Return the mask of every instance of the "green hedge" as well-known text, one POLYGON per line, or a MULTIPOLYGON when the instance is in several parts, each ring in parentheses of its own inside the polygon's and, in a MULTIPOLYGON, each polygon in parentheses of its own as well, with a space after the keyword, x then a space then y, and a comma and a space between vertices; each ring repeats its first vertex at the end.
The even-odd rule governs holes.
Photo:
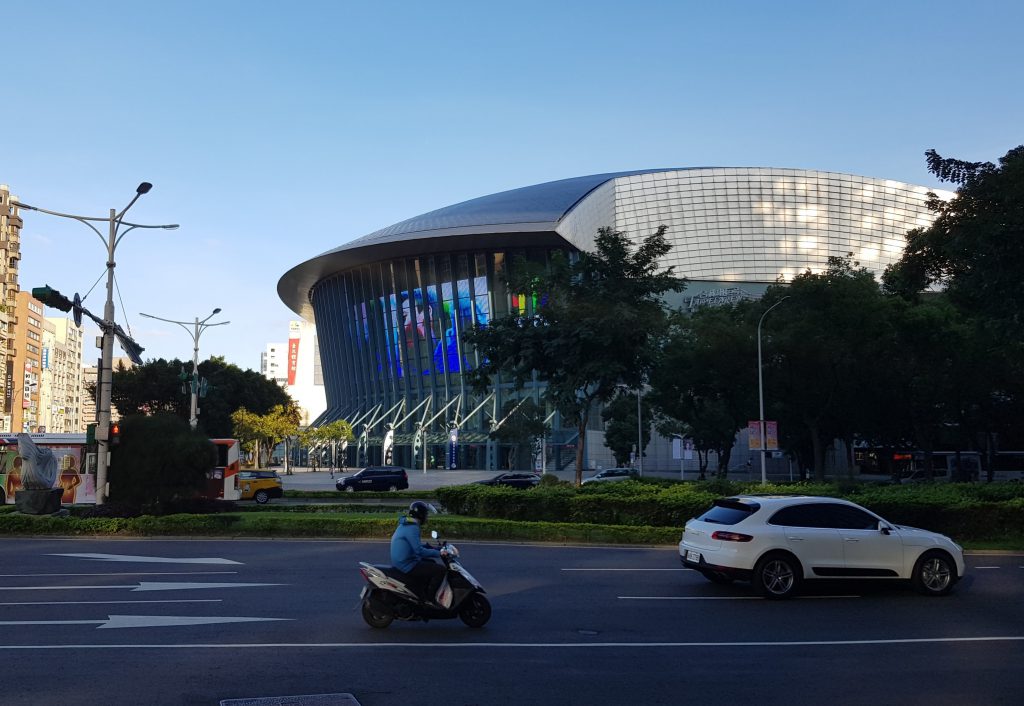
POLYGON ((702 513, 716 497, 745 493, 762 494, 803 494, 845 498, 863 505, 892 522, 940 532, 958 539, 975 540, 1024 535, 1024 484, 950 484, 922 485, 812 484, 761 485, 717 480, 704 483, 688 483, 643 480, 588 485, 577 489, 569 487, 540 487, 526 491, 477 485, 440 488, 436 491, 439 500, 449 512, 460 515, 497 519, 681 528, 687 520, 702 513))

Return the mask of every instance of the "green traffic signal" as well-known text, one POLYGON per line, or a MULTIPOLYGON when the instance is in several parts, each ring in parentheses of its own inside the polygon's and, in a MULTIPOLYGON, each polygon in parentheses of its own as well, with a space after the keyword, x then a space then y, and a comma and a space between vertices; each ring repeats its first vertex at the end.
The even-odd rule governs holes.
POLYGON ((47 285, 41 287, 32 288, 32 296, 47 306, 66 312, 71 310, 73 306, 73 302, 57 290, 47 285))

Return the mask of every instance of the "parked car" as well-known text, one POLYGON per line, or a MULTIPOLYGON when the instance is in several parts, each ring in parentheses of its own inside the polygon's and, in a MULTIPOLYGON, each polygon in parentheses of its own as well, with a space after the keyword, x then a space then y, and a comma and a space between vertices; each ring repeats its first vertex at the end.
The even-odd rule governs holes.
POLYGON ((540 483, 541 477, 539 474, 528 472, 508 472, 497 475, 493 478, 475 482, 478 484, 492 486, 502 486, 523 489, 527 489, 535 487, 540 483))
POLYGON ((681 563, 696 570, 714 583, 728 583, 734 579, 749 580, 765 598, 780 599, 795 595, 803 580, 844 579, 908 580, 919 593, 932 596, 946 595, 963 575, 965 568, 962 548, 945 535, 891 523, 862 507, 842 499, 808 496, 738 496, 717 499, 700 517, 688 521, 678 546, 681 563))
POLYGON ((236 483, 240 493, 240 499, 245 500, 253 499, 259 504, 266 504, 272 498, 283 498, 283 484, 281 478, 275 471, 254 470, 252 471, 240 471, 237 475, 236 483))
POLYGON ((339 478, 336 482, 337 490, 346 492, 363 491, 392 491, 403 490, 409 488, 407 471, 403 468, 398 466, 369 466, 352 475, 339 478))
POLYGON ((584 485, 590 483, 620 481, 638 478, 639 474, 637 470, 632 468, 611 468, 602 470, 593 476, 587 478, 582 481, 584 485))

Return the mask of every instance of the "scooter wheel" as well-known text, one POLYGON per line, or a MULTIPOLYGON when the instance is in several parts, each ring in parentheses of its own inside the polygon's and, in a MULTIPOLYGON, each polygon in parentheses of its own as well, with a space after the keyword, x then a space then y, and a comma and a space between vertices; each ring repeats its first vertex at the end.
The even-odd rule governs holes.
POLYGON ((459 618, 468 626, 472 628, 479 628, 484 626, 488 621, 491 615, 491 606, 485 595, 478 593, 474 593, 468 597, 459 609, 459 618))
POLYGON ((391 612, 385 609, 375 609, 368 600, 364 600, 361 609, 363 620, 370 626, 377 629, 382 629, 386 628, 392 623, 394 616, 391 612))

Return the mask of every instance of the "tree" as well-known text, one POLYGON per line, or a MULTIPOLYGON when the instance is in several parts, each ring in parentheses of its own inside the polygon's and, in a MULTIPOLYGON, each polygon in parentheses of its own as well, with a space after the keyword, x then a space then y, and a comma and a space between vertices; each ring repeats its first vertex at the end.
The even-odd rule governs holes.
POLYGON ((702 478, 710 451, 714 451, 718 459, 718 473, 725 476, 737 432, 746 425, 756 407, 756 353, 755 334, 749 323, 753 311, 761 312, 748 302, 730 306, 706 307, 690 315, 680 312, 672 317, 669 335, 651 375, 649 398, 657 416, 657 427, 665 436, 678 435, 691 438, 699 454, 702 478))
POLYGON ((554 252, 546 270, 530 267, 521 258, 514 263, 507 280, 512 292, 527 292, 536 296, 536 305, 523 315, 517 311, 464 333, 465 343, 476 347, 483 362, 468 377, 478 390, 486 390, 498 375, 520 387, 533 377, 546 384, 545 398, 577 431, 576 484, 582 481, 586 427, 593 406, 609 401, 621 384, 637 389, 641 387, 655 356, 666 327, 667 311, 663 294, 684 289, 685 281, 675 276, 672 267, 659 271, 659 261, 670 249, 663 225, 633 250, 627 234, 607 228, 598 230, 594 252, 583 252, 572 258, 554 252))
MULTIPOLYGON (((198 428, 212 438, 232 437, 231 413, 242 406, 259 414, 266 414, 276 405, 293 404, 287 393, 276 383, 251 370, 243 370, 219 357, 213 357, 198 366, 200 376, 208 379, 208 394, 199 400, 198 428)), ((168 412, 186 420, 190 417, 191 389, 182 390, 181 369, 191 370, 191 361, 156 359, 128 369, 120 368, 113 372, 112 401, 122 414, 168 412)))
POLYGON ((531 452, 535 440, 547 432, 548 427, 545 423, 545 409, 529 398, 520 401, 510 400, 504 405, 501 418, 494 423, 499 425, 491 430, 490 437, 497 442, 512 446, 506 458, 508 470, 530 468, 531 452))
POLYGON ((1024 340, 1024 289, 1019 285, 1024 268, 1024 146, 1018 146, 1004 154, 997 166, 989 162, 969 162, 941 157, 934 149, 926 152, 928 167, 940 180, 958 185, 956 197, 947 202, 930 193, 928 206, 937 216, 931 227, 909 231, 905 250, 899 262, 887 269, 883 279, 887 290, 912 299, 932 284, 944 287, 953 302, 982 319, 1000 335, 1019 344, 1024 340))
POLYGON ((789 449, 802 460, 810 459, 816 480, 824 480, 826 449, 833 439, 843 439, 850 450, 857 431, 883 401, 879 396, 880 388, 870 383, 881 359, 878 341, 887 339, 887 311, 878 284, 871 273, 849 258, 831 257, 823 273, 805 272, 795 277, 790 285, 773 285, 751 314, 751 327, 755 326, 759 316, 784 295, 791 299, 773 311, 762 327, 764 379, 767 418, 779 420, 780 435, 789 449))
POLYGON ((641 398, 641 420, 637 416, 637 401, 635 393, 620 390, 603 409, 601 413, 605 426, 605 446, 612 450, 617 466, 629 466, 631 452, 636 448, 639 439, 642 443, 642 448, 637 450, 637 459, 643 454, 651 439, 650 424, 642 424, 643 420, 651 420, 650 408, 645 398, 641 398))
POLYGON ((332 460, 336 461, 335 455, 337 444, 354 440, 353 430, 349 422, 339 419, 324 425, 303 429, 298 435, 299 443, 309 448, 312 453, 318 453, 322 448, 330 447, 332 451, 332 460))
POLYGON ((266 449, 268 458, 278 443, 285 442, 285 472, 290 475, 289 456, 289 445, 291 438, 298 435, 298 427, 301 415, 294 403, 285 405, 275 405, 267 414, 259 415, 241 407, 231 415, 233 435, 244 444, 252 444, 254 448, 257 468, 261 465, 263 459, 262 450, 266 449))
POLYGON ((260 468, 263 456, 261 446, 267 435, 265 429, 263 416, 241 407, 232 413, 231 417, 233 425, 232 436, 238 439, 244 448, 251 448, 253 455, 255 467, 260 468))
POLYGON ((207 485, 207 473, 214 468, 217 458, 216 448, 203 433, 192 431, 186 421, 167 413, 151 415, 128 415, 120 421, 121 432, 119 444, 112 449, 109 476, 112 501, 141 507, 153 504, 157 505, 183 498, 190 498, 202 492, 207 485))

